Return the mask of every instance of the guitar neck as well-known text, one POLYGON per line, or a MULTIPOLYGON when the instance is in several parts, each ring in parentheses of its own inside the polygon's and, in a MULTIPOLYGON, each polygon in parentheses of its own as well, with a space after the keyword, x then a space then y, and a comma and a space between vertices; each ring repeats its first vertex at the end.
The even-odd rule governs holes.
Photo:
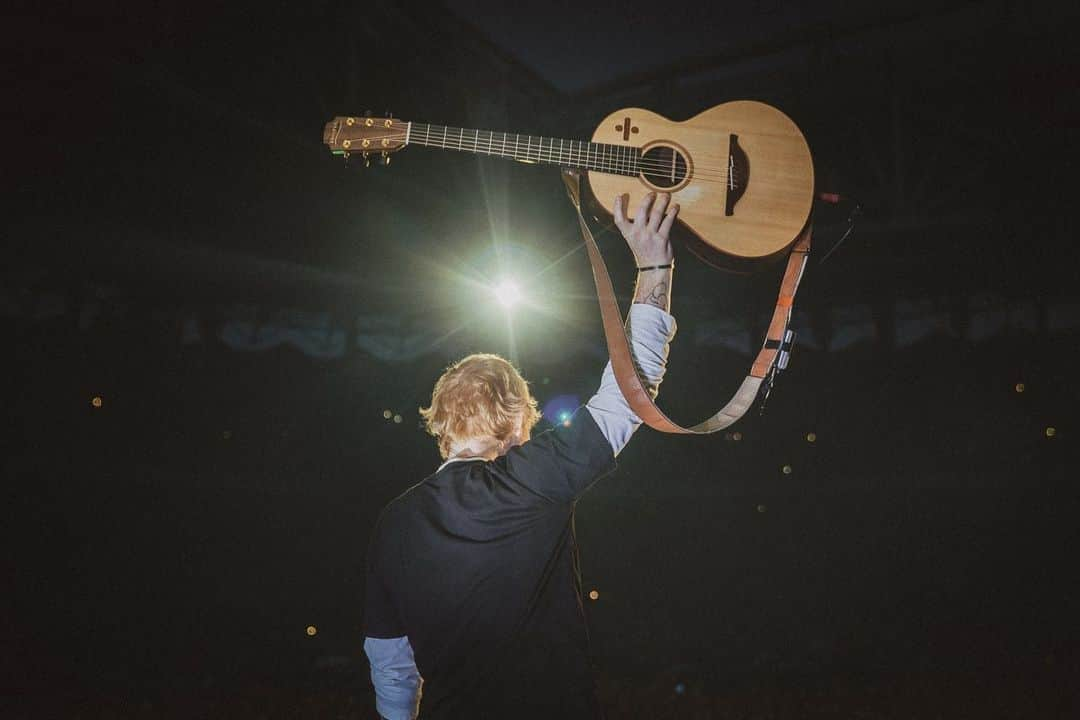
POLYGON ((486 155, 493 155, 533 164, 549 164, 620 175, 637 176, 640 172, 641 150, 635 147, 545 137, 411 122, 406 135, 406 144, 414 144, 486 155))

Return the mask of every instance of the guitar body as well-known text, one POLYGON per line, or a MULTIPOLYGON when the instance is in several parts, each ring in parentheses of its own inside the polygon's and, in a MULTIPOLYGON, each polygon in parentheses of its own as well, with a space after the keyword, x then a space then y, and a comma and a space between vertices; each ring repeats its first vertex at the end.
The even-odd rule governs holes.
POLYGON ((738 269, 779 254, 792 244, 809 219, 814 193, 814 169, 810 150, 800 130, 783 112, 756 101, 735 101, 715 106, 681 123, 637 107, 614 111, 596 128, 592 142, 641 148, 644 172, 637 176, 617 175, 589 170, 586 174, 597 204, 608 216, 616 194, 629 194, 628 212, 632 212, 648 191, 669 192, 678 204, 682 238, 693 252, 711 264, 738 269))

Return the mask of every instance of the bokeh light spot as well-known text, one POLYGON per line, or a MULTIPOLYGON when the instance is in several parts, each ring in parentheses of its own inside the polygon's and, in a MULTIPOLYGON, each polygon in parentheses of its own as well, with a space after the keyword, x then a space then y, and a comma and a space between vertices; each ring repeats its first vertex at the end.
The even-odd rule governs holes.
POLYGON ((310 638, 316 635, 318 631, 315 625, 310 625, 306 627, 306 633, 310 638))

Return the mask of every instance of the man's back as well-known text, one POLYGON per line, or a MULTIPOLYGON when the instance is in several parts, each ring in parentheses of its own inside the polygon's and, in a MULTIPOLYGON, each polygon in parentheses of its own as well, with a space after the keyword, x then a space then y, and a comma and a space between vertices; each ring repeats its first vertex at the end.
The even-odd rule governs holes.
POLYGON ((424 684, 423 713, 425 717, 462 717, 465 713, 494 715, 501 708, 512 708, 518 717, 526 707, 564 717, 597 717, 591 706, 592 687, 573 526, 574 501, 591 483, 614 468, 613 450, 588 411, 580 411, 570 424, 542 434, 493 461, 473 460, 447 463, 436 473, 392 502, 382 514, 373 539, 366 624, 368 636, 394 637, 406 628, 424 684))

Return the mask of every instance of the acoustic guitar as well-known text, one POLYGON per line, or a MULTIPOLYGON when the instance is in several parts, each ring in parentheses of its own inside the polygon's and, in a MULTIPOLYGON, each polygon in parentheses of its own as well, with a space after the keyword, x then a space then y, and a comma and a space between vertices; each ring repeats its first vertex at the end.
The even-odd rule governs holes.
POLYGON ((668 192, 680 207, 678 222, 689 248, 709 263, 730 267, 778 255, 791 245, 808 221, 814 194, 814 169, 809 146, 797 126, 783 112, 756 101, 733 101, 713 107, 681 123, 641 108, 627 108, 612 113, 599 124, 590 142, 411 122, 395 118, 336 117, 325 125, 324 142, 333 153, 347 156, 355 153, 389 162, 390 153, 412 144, 503 157, 531 164, 547 164, 579 169, 591 188, 598 209, 607 212, 616 194, 628 194, 631 210, 649 191, 668 192))

